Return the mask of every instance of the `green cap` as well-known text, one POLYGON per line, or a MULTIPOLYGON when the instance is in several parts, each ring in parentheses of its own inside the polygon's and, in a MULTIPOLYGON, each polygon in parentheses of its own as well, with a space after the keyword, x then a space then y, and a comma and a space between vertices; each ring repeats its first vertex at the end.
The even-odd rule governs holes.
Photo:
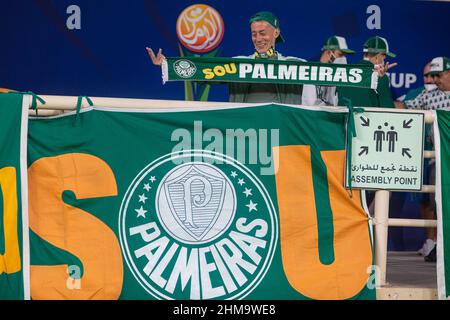
POLYGON ((327 50, 339 50, 346 54, 353 54, 356 52, 354 51, 349 49, 347 45, 346 40, 344 37, 337 36, 333 36, 329 38, 328 38, 322 48, 322 51, 327 50))
POLYGON ((363 52, 372 53, 384 53, 388 56, 393 58, 397 55, 389 51, 389 46, 387 40, 382 37, 376 36, 371 38, 370 38, 365 42, 363 52))
POLYGON ((437 57, 432 60, 430 64, 430 73, 431 75, 438 74, 445 71, 450 70, 450 60, 448 57, 442 56, 441 57, 437 57))
MULTIPOLYGON (((272 25, 275 29, 280 29, 280 24, 279 19, 272 13, 267 11, 263 11, 257 13, 250 18, 249 22, 250 24, 256 21, 265 21, 272 25)), ((283 42, 285 42, 284 39, 281 34, 276 38, 276 43, 283 42)))

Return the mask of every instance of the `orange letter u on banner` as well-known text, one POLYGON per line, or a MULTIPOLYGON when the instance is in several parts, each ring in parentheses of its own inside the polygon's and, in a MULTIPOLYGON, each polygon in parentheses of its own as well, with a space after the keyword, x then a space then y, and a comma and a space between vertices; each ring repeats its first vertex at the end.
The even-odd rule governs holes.
POLYGON ((325 164, 329 193, 320 197, 329 197, 332 215, 327 223, 332 224, 332 232, 330 244, 333 255, 333 260, 326 264, 322 263, 319 254, 319 234, 315 199, 321 198, 314 194, 313 175, 310 146, 284 146, 279 148, 279 169, 276 175, 277 192, 280 220, 280 233, 283 267, 288 280, 292 287, 302 294, 313 299, 348 299, 358 294, 365 286, 369 277, 367 270, 372 264, 372 252, 367 215, 361 207, 359 192, 353 191, 352 199, 343 186, 345 150, 319 152, 325 164))

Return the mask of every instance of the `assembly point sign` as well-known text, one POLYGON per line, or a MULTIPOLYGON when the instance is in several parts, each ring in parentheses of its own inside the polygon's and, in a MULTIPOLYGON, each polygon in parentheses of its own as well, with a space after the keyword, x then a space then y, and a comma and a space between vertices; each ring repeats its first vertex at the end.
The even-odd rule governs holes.
MULTIPOLYGON (((422 186, 422 176, 424 129, 424 115, 420 113, 371 112, 370 112, 354 113, 355 126, 357 135, 352 140, 352 150, 351 179, 353 188, 374 189, 405 190, 420 190, 422 186)), ((349 186, 346 173, 346 187, 349 186)))

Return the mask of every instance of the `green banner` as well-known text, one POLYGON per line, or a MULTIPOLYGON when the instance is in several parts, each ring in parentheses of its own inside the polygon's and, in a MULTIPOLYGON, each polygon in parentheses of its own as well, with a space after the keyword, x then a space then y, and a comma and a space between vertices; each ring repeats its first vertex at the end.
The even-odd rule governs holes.
POLYGON ((377 73, 373 71, 373 67, 369 65, 346 65, 317 63, 292 60, 245 59, 235 58, 222 58, 216 57, 212 58, 198 57, 169 57, 162 65, 163 82, 178 80, 186 81, 231 82, 262 83, 299 84, 325 85, 368 88, 377 89, 378 77, 377 73))
POLYGON ((362 208, 359 191, 353 191, 352 198, 343 185, 346 112, 329 112, 278 105, 220 108, 198 108, 180 111, 113 108, 88 108, 79 113, 44 119, 29 119, 29 181, 32 299, 375 299, 371 232, 368 216, 362 208))
POLYGON ((28 97, 13 93, 0 93, 0 100, 0 300, 20 300, 29 298, 29 261, 27 209, 27 183, 26 145, 28 114, 28 97))
POLYGON ((449 253, 450 243, 450 111, 438 110, 436 112, 437 120, 434 125, 436 158, 436 195, 437 217, 438 224, 437 231, 437 266, 438 294, 440 299, 450 299, 450 257, 449 253))

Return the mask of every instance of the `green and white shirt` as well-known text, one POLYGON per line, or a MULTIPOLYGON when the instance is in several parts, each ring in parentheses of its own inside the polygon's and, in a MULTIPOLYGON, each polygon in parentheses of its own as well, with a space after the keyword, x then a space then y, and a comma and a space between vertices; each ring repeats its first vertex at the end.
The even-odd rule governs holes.
POLYGON ((434 110, 448 108, 450 109, 450 92, 444 92, 437 88, 431 91, 424 91, 420 94, 413 100, 405 100, 404 102, 408 109, 434 110))

